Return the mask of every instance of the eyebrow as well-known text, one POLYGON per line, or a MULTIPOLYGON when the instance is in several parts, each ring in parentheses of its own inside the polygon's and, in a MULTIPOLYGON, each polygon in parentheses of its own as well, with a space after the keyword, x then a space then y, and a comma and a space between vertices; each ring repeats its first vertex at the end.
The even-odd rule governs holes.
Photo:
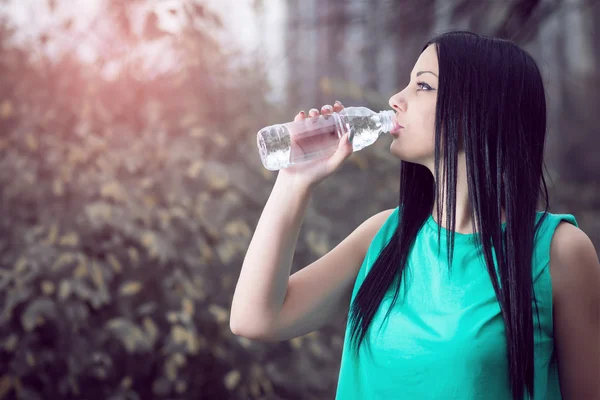
POLYGON ((428 73, 429 73, 437 77, 439 77, 436 74, 430 71, 420 71, 416 73, 416 75, 417 77, 423 74, 428 73))

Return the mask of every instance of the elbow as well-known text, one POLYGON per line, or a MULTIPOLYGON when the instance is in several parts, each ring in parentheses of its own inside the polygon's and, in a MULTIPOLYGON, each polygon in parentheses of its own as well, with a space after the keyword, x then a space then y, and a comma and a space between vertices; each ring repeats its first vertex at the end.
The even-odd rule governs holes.
POLYGON ((245 338, 250 339, 254 339, 255 334, 251 335, 248 335, 249 331, 244 329, 238 324, 240 323, 235 323, 233 319, 230 319, 229 326, 232 333, 236 336, 244 337, 245 338), (253 336, 251 337, 248 336, 253 336))
POLYGON ((236 336, 242 337, 251 340, 267 342, 274 342, 278 341, 270 333, 269 335, 270 330, 263 327, 260 324, 244 322, 240 323, 239 321, 237 322, 230 318, 229 326, 232 333, 236 336))

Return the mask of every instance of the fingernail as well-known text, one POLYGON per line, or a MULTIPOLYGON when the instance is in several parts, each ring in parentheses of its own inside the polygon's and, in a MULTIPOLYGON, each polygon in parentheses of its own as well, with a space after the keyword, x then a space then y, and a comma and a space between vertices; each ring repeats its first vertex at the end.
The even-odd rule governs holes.
POLYGON ((333 110, 333 107, 329 105, 328 105, 324 107, 326 110, 331 111, 333 110))
POLYGON ((302 114, 300 115, 305 116, 305 112, 303 110, 298 114, 302 114))
POLYGON ((334 104, 335 103, 340 104, 341 106, 341 102, 339 100, 335 100, 334 104))

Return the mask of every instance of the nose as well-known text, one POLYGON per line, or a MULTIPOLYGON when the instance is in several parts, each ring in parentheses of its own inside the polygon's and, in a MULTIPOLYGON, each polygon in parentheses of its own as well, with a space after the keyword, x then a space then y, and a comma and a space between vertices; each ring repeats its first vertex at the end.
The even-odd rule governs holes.
POLYGON ((389 104, 391 108, 395 110, 397 112, 401 111, 404 112, 406 111, 406 102, 403 95, 402 96, 402 92, 399 92, 391 97, 389 100, 389 104))

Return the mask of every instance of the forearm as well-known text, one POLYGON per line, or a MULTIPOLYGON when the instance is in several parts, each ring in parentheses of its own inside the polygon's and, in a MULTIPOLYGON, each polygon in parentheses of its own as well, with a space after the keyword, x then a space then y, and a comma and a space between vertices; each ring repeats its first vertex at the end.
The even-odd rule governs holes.
POLYGON ((261 215, 244 260, 234 294, 231 308, 230 327, 236 334, 252 336, 264 331, 271 325, 281 310, 287 290, 294 253, 307 206, 310 200, 312 191, 310 187, 294 183, 284 172, 279 174, 261 215))

